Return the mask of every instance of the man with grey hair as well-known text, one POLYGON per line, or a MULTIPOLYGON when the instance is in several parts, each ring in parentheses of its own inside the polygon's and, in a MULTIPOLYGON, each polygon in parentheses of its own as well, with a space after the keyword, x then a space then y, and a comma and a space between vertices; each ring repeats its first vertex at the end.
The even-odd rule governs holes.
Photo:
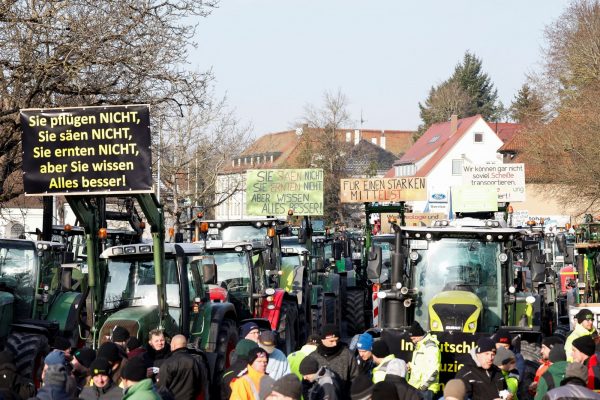
POLYGON ((387 370, 384 381, 393 384, 396 388, 398 398, 409 400, 420 400, 421 398, 420 392, 406 381, 407 365, 405 361, 401 359, 395 358, 388 363, 387 370))

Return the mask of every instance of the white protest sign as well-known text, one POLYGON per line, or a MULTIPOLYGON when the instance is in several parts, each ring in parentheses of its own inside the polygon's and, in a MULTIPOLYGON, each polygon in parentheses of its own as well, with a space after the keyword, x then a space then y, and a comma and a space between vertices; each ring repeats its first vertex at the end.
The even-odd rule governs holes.
POLYGON ((513 164, 496 164, 474 165, 463 165, 463 185, 478 186, 496 187, 498 192, 498 202, 521 202, 525 201, 525 168, 523 163, 517 163, 513 164))

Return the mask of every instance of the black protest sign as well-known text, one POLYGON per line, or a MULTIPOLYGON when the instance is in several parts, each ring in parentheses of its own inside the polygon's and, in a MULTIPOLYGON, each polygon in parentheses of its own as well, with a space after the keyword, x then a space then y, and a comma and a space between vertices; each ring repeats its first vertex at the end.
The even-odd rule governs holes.
POLYGON ((53 109, 27 109, 21 111, 20 117, 23 133, 22 137, 24 189, 26 195, 69 194, 85 194, 93 192, 99 194, 140 193, 152 192, 152 187, 149 109, 147 105, 128 105, 123 106, 88 107, 53 109))

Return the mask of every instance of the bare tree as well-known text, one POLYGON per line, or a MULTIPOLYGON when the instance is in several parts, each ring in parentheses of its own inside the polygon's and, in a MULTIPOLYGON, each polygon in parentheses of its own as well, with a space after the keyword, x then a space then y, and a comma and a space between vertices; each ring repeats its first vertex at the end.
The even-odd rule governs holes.
POLYGON ((207 100, 206 91, 212 77, 210 72, 189 72, 184 67, 195 30, 189 16, 206 16, 216 4, 216 0, 201 1, 189 0, 81 0, 59 1, 11 0, 0 3, 0 65, 2 69, 0 80, 0 180, 1 200, 7 200, 22 192, 20 173, 21 163, 21 131, 17 112, 23 108, 144 103, 152 104, 153 116, 181 114, 184 108, 190 106, 203 107, 207 100))

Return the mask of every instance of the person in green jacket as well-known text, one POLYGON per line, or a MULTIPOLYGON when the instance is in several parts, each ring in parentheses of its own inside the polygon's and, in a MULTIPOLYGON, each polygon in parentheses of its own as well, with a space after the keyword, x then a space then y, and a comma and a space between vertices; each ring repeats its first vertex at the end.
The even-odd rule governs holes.
POLYGON ((372 380, 374 384, 384 381, 387 371, 388 366, 390 361, 395 359, 395 355, 390 351, 388 346, 384 340, 379 340, 374 342, 372 349, 372 358, 375 365, 372 372, 372 380))
POLYGON ((161 398, 154 388, 152 380, 146 377, 147 369, 144 360, 140 357, 135 357, 128 361, 128 362, 123 369, 121 376, 123 381, 124 391, 123 400, 161 400, 161 398))
POLYGON ((517 395, 519 384, 519 376, 516 367, 517 364, 515 354, 511 350, 501 347, 497 349, 494 359, 494 363, 502 372, 509 392, 513 394, 513 400, 518 400, 517 395))
POLYGON ((594 317, 593 312, 588 309, 584 308, 579 311, 575 316, 577 320, 577 324, 574 330, 568 337, 565 343, 565 350, 567 357, 567 361, 571 362, 573 361, 572 348, 572 344, 574 340, 586 335, 592 335, 592 337, 597 335, 597 332, 593 325, 594 321, 594 317))
POLYGON ((299 371, 300 364, 305 357, 311 353, 316 350, 317 346, 320 342, 320 337, 317 335, 311 335, 305 345, 301 347, 301 349, 291 353, 287 356, 287 360, 290 367, 290 371, 296 375, 302 381, 302 375, 299 371))
POLYGON ((554 388, 559 387, 565 376, 568 363, 566 360, 566 355, 564 347, 562 344, 555 344, 551 350, 549 356, 549 360, 551 364, 546 371, 540 378, 536 391, 535 400, 541 400, 548 391, 554 388))
POLYGON ((424 400, 429 400, 433 399, 440 389, 439 379, 441 363, 441 353, 438 340, 430 333, 425 332, 419 323, 414 321, 409 330, 410 338, 414 345, 414 349, 411 362, 409 363, 410 375, 408 383, 420 391, 424 400))

